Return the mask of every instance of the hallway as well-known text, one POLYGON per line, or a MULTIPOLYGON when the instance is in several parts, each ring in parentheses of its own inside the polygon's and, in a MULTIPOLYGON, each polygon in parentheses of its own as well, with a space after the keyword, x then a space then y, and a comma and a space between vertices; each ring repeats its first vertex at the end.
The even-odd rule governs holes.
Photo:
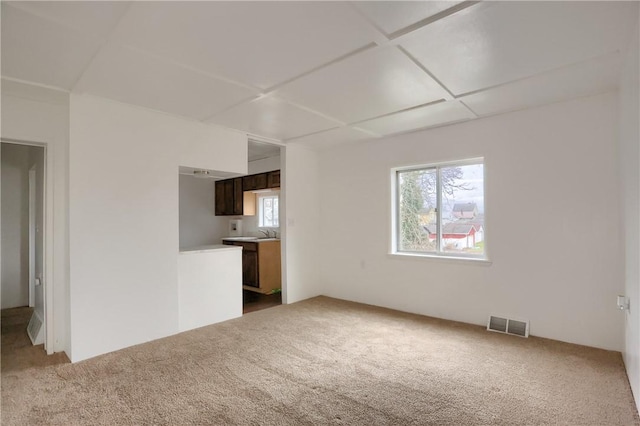
POLYGON ((26 331, 33 309, 28 307, 19 307, 1 310, 1 372, 3 380, 6 374, 35 367, 41 367, 55 365, 70 362, 64 352, 58 353, 48 356, 43 347, 45 345, 32 345, 26 331))

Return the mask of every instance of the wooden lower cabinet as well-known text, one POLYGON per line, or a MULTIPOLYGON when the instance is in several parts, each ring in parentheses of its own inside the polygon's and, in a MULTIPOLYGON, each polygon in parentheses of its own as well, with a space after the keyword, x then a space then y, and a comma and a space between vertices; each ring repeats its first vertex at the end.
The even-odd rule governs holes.
POLYGON ((243 285, 259 288, 259 277, 258 262, 257 243, 247 243, 243 245, 242 261, 243 279, 243 285))
POLYGON ((227 245, 234 245, 243 247, 242 259, 243 281, 243 288, 249 290, 265 294, 270 294, 275 290, 281 288, 281 258, 280 249, 281 245, 279 240, 269 240, 257 242, 249 241, 234 241, 224 240, 223 243, 227 245))

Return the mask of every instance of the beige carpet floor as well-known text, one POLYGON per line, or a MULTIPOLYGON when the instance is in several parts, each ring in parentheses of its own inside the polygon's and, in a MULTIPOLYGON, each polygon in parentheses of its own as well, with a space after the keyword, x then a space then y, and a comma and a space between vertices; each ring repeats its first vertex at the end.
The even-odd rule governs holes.
POLYGON ((534 337, 527 339, 488 332, 479 327, 403 313, 322 297, 301 302, 255 312, 236 319, 108 354, 78 363, 25 367, 13 361, 7 364, 3 341, 2 390, 2 425, 78 424, 265 425, 487 425, 492 424, 525 425, 553 424, 580 425, 640 425, 620 354, 534 337))

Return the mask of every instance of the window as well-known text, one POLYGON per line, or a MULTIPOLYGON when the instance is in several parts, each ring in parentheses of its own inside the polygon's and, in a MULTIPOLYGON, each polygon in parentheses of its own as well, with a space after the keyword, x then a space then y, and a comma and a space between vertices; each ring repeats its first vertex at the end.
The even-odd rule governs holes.
POLYGON ((452 163, 397 169, 393 170, 394 189, 395 194, 393 219, 394 241, 393 252, 407 254, 418 254, 455 257, 486 258, 485 244, 484 195, 484 166, 482 158, 452 163))
POLYGON ((258 205, 259 227, 279 227, 279 194, 271 192, 268 194, 262 194, 258 195, 258 205))

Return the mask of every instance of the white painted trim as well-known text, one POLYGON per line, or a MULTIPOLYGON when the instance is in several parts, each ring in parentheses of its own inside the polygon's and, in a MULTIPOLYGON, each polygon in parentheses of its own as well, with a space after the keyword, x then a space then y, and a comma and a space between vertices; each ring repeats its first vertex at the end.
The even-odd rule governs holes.
POLYGON ((37 233, 36 214, 37 209, 36 204, 36 186, 37 184, 36 165, 33 165, 29 170, 28 190, 29 192, 29 205, 28 209, 29 221, 28 227, 29 239, 29 279, 28 283, 29 289, 29 307, 35 307, 35 281, 36 277, 35 272, 36 262, 35 258, 36 238, 37 233))
POLYGON ((54 302, 53 279, 53 256, 54 230, 53 221, 54 219, 53 204, 54 195, 53 186, 48 183, 53 182, 53 156, 49 154, 49 145, 44 143, 43 198, 43 208, 44 216, 42 226, 44 256, 43 261, 44 276, 41 283, 43 287, 44 307, 44 340, 45 350, 49 356, 54 353, 54 302))
POLYGON ((399 258, 421 260, 425 259, 455 263, 466 262, 483 266, 489 266, 493 264, 491 260, 483 258, 452 256, 428 254, 424 253, 410 252, 390 252, 386 254, 391 258, 399 258))
POLYGON ((281 141, 277 139, 270 138, 257 135, 250 133, 246 133, 247 135, 248 141, 252 141, 262 143, 267 143, 272 145, 276 145, 282 147, 286 146, 286 143, 281 141))
MULTIPOLYGON (((2 75, 2 79, 5 80, 28 85, 55 91, 65 93, 70 93, 70 91, 64 88, 59 87, 40 83, 28 80, 20 79, 2 75)), ((32 144, 16 141, 11 141, 10 143, 25 145, 41 146, 40 145, 32 144)))
POLYGON ((283 305, 288 304, 288 281, 287 258, 287 230, 286 221, 288 220, 287 209, 287 186, 286 153, 287 145, 282 145, 280 152, 281 186, 280 188, 279 207, 280 238, 281 240, 281 302, 283 305))

